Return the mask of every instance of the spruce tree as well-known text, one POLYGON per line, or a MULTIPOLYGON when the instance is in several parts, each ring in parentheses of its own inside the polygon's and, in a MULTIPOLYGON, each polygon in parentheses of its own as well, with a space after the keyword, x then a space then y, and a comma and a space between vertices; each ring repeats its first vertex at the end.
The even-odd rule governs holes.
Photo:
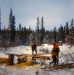
POLYGON ((39 17, 37 17, 37 23, 35 35, 36 35, 36 41, 37 45, 40 45, 40 31, 39 27, 40 23, 39 21, 39 17))
POLYGON ((37 17, 37 25, 36 32, 39 33, 39 17, 37 17))
POLYGON ((53 34, 54 43, 55 42, 57 42, 56 38, 57 39, 56 37, 57 35, 56 27, 54 27, 53 34))
POLYGON ((68 21, 65 26, 65 35, 68 35, 69 33, 69 26, 68 21))
POLYGON ((72 19, 70 27, 69 35, 67 37, 68 42, 71 46, 74 45, 74 23, 73 19, 72 19))
POLYGON ((45 31, 43 18, 42 16, 41 22, 41 26, 40 35, 41 33, 40 38, 41 44, 45 42, 43 42, 44 40, 45 31))
POLYGON ((61 24, 61 26, 59 30, 60 34, 59 37, 60 35, 60 40, 63 42, 65 42, 65 35, 64 28, 61 24))
POLYGON ((15 16, 13 14, 12 9, 10 9, 9 21, 8 30, 9 28, 10 38, 10 43, 15 41, 15 16))

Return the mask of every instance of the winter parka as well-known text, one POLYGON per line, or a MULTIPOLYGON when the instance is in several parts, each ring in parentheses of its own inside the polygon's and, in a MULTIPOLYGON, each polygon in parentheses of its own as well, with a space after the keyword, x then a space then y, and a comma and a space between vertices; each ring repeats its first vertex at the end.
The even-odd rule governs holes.
POLYGON ((52 53, 51 51, 52 56, 56 55, 58 58, 60 50, 58 45, 55 45, 52 50, 52 53))

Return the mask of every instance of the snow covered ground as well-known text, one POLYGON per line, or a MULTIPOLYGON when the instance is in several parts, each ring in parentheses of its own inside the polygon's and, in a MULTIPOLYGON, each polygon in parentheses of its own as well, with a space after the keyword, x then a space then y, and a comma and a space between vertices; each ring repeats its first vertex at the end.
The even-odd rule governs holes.
MULTIPOLYGON (((74 69, 72 68, 73 69, 68 69, 60 70, 62 69, 56 70, 51 71, 53 70, 49 71, 51 70, 48 71, 45 71, 41 69, 42 66, 38 64, 33 66, 26 66, 21 68, 17 66, 7 66, 4 64, 0 64, 0 75, 74 75, 74 69)), ((74 58, 73 60, 74 56, 74 47, 69 48, 71 47, 70 46, 65 44, 61 45, 63 46, 59 46, 60 48, 60 53, 59 64, 68 63, 72 63, 73 62, 74 64, 74 58)), ((8 56, 4 53, 11 53, 20 54, 18 55, 23 54, 32 54, 31 47, 29 46, 16 46, 18 47, 14 47, 5 49, 0 48, 0 57, 4 57, 8 58, 8 56)), ((38 54, 45 52, 47 53, 48 51, 50 54, 53 46, 52 45, 44 44, 42 45, 37 47, 38 54)), ((49 65, 47 60, 45 65, 49 65)), ((14 60, 18 59, 16 58, 16 56, 14 60)))

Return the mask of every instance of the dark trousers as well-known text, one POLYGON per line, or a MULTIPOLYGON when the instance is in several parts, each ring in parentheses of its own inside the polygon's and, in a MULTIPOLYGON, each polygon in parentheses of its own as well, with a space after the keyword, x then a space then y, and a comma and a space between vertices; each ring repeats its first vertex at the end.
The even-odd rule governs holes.
POLYGON ((37 54, 37 50, 34 50, 32 50, 32 55, 34 52, 35 51, 36 55, 37 54))
POLYGON ((56 59, 57 61, 56 56, 55 54, 54 56, 52 56, 53 61, 51 62, 50 63, 51 65, 53 62, 55 67, 56 63, 56 59))
POLYGON ((57 56, 56 61, 56 65, 60 64, 59 63, 59 58, 57 56))

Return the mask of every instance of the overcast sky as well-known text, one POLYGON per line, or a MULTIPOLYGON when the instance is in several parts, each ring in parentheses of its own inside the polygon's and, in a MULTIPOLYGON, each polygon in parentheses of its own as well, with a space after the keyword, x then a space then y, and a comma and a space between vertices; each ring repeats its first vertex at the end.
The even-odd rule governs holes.
POLYGON ((58 27, 62 24, 62 25, 66 25, 64 24, 68 21, 70 24, 71 19, 74 18, 74 0, 0 0, 1 9, 1 13, 2 17, 1 15, 2 21, 2 27, 6 26, 7 28, 9 20, 10 8, 12 8, 13 12, 14 17, 15 15, 16 21, 15 19, 17 28, 20 22, 24 28, 25 25, 28 29, 29 25, 31 25, 31 28, 34 29, 36 28, 37 18, 38 16, 39 18, 40 22, 43 15, 44 19, 44 28, 45 26, 46 30, 50 30, 54 28, 55 26, 58 27))

